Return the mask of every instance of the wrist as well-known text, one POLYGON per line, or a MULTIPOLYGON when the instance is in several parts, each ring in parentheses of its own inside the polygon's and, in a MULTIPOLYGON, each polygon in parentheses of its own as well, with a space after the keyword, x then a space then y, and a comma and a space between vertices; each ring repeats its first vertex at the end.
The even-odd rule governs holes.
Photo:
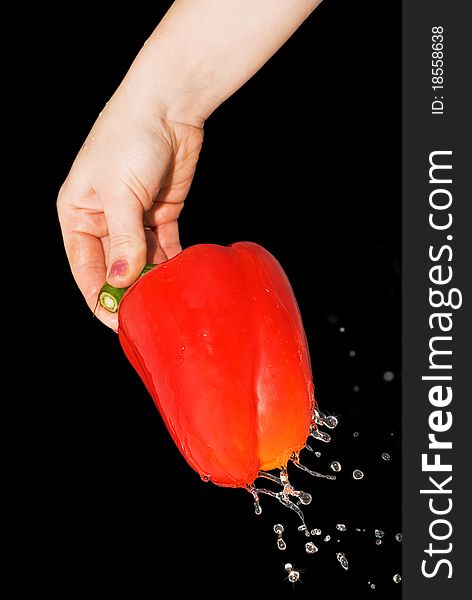
POLYGON ((180 54, 166 52, 158 40, 151 36, 135 60, 114 96, 123 100, 123 105, 129 110, 136 107, 136 114, 147 114, 151 120, 159 119, 167 121, 172 121, 201 128, 208 117, 222 101, 212 89, 213 76, 203 64, 199 64, 198 59, 182 60, 180 54))

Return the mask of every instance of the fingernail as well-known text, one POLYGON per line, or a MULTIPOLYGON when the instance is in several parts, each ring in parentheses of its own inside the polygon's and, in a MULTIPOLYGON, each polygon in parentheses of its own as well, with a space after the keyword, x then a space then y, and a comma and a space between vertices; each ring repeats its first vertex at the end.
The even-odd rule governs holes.
POLYGON ((128 269, 128 264, 126 260, 122 259, 121 259, 114 262, 109 272, 109 277, 112 277, 121 276, 125 275, 128 269))

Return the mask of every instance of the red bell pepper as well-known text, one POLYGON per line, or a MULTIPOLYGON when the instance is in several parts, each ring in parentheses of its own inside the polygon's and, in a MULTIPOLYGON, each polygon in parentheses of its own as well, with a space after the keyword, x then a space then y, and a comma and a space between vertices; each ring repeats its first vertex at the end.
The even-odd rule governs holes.
POLYGON ((203 478, 221 486, 246 487, 253 483, 259 472, 278 468, 285 469, 289 459, 303 448, 314 425, 315 400, 308 348, 300 314, 291 286, 281 266, 271 254, 257 244, 245 242, 225 247, 207 244, 190 247, 168 261, 158 265, 136 282, 123 296, 119 309, 119 339, 128 358, 143 380, 176 444, 188 462, 203 478))

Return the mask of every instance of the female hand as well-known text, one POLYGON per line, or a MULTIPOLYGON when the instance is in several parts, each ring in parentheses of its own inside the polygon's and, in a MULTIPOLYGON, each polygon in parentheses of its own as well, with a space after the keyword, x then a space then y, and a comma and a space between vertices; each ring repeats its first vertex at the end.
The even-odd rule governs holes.
POLYGON ((98 293, 105 280, 117 287, 127 287, 137 279, 146 262, 158 263, 174 256, 181 250, 177 221, 193 177, 203 137, 202 128, 166 120, 139 109, 132 111, 132 103, 119 93, 110 101, 96 122, 81 149, 59 194, 58 209, 66 250, 74 277, 90 308, 105 324, 117 330, 117 316, 108 312, 97 304, 98 293))

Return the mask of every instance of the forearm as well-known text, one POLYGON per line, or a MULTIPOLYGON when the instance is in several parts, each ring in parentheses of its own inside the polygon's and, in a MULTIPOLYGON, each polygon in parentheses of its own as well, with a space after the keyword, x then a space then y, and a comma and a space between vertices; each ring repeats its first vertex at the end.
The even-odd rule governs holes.
POLYGON ((125 96, 128 105, 147 105, 157 116, 198 126, 227 98, 238 89, 275 53, 322 0, 176 0, 164 18, 141 50, 118 91, 118 96, 125 96))

